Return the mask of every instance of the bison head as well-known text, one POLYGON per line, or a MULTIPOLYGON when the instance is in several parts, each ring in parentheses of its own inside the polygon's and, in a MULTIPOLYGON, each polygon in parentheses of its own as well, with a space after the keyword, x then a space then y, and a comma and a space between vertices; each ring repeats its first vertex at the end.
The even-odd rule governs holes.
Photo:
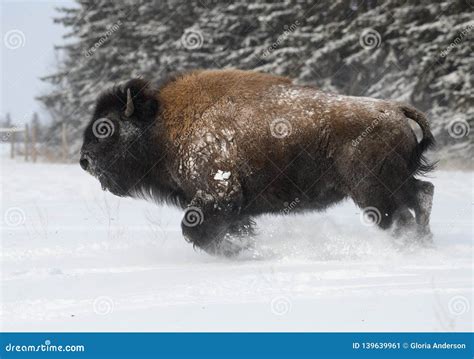
POLYGON ((147 82, 136 78, 103 94, 98 99, 93 116, 85 130, 83 145, 81 149, 80 166, 99 180, 104 190, 106 189, 118 196, 130 196, 150 170, 153 164, 153 134, 158 108, 156 93, 147 82))

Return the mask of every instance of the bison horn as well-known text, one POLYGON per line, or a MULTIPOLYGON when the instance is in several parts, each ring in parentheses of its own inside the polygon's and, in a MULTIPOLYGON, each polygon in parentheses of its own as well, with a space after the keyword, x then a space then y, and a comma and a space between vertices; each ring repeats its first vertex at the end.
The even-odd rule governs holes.
POLYGON ((134 107, 132 98, 130 90, 131 89, 127 89, 127 102, 126 106, 125 115, 126 117, 130 117, 133 113, 134 111, 134 107))

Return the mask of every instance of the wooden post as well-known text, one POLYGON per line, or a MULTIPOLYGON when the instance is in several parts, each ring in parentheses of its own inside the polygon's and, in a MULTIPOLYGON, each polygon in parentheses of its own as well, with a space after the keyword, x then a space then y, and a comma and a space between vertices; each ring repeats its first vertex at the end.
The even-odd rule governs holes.
POLYGON ((66 162, 68 158, 68 146, 66 132, 66 123, 63 122, 62 125, 62 147, 63 161, 66 162))
POLYGON ((12 130, 10 138, 11 144, 10 158, 13 159, 14 159, 15 155, 15 150, 16 132, 13 130, 12 130))
POLYGON ((27 124, 25 124, 24 137, 24 152, 25 162, 28 162, 29 158, 29 125, 27 124))
POLYGON ((37 123, 33 121, 32 126, 31 151, 32 159, 33 163, 36 163, 37 159, 37 151, 36 147, 37 137, 37 123))

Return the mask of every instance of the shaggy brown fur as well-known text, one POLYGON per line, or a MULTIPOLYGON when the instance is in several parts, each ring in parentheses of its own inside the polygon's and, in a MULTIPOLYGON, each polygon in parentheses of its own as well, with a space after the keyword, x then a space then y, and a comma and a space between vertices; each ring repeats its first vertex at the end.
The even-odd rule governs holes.
POLYGON ((403 227, 416 227, 420 237, 429 237, 429 220, 433 190, 432 184, 415 179, 414 175, 431 169, 421 156, 434 142, 426 117, 411 106, 397 102, 325 93, 315 88, 293 85, 289 79, 250 71, 216 70, 194 72, 178 76, 157 89, 140 80, 133 80, 99 99, 95 114, 86 132, 81 165, 98 177, 106 188, 119 195, 149 195, 170 200, 186 209, 182 227, 184 238, 211 253, 233 254, 240 249, 239 240, 252 233, 252 216, 264 213, 281 213, 290 201, 299 203, 291 211, 320 210, 349 196, 372 216, 381 228, 389 228, 395 221, 397 230, 403 227), (103 117, 113 120, 120 137, 113 142, 94 145, 90 133, 94 122, 103 117), (135 112, 131 119, 123 119, 127 88, 131 90, 135 112), (415 121, 422 130, 423 137, 419 144, 408 119, 415 121), (115 169, 106 153, 114 154, 115 169), (414 209, 415 217, 409 212, 414 209))

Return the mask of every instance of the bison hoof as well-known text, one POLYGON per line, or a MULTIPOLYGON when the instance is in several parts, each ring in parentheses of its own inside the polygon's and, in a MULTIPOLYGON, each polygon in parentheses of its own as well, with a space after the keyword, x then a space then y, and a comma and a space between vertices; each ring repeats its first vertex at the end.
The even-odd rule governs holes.
POLYGON ((211 241, 206 245, 201 246, 197 245, 197 247, 212 255, 221 256, 230 258, 235 257, 242 253, 242 252, 251 249, 251 242, 249 238, 244 238, 226 234, 225 236, 218 240, 211 241))
POLYGON ((220 238, 216 238, 212 240, 197 240, 185 235, 186 241, 192 243, 195 249, 199 248, 209 254, 215 256, 221 256, 231 258, 237 256, 243 252, 251 249, 253 241, 252 242, 251 237, 246 237, 236 236, 231 234, 227 234, 220 238))

